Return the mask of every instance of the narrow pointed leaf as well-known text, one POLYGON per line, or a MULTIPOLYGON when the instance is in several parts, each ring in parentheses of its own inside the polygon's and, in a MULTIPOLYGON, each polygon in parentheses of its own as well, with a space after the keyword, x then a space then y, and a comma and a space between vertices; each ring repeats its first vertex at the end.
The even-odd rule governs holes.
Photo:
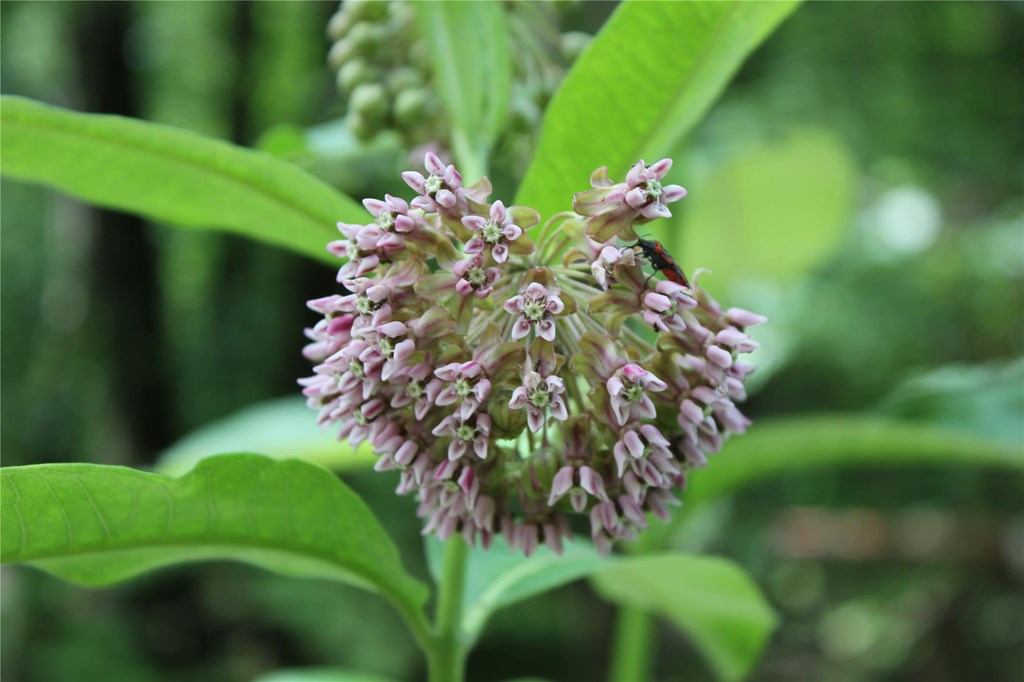
POLYGON ((91 203, 138 214, 177 226, 224 230, 281 247, 333 264, 338 260, 324 250, 327 242, 338 237, 335 222, 366 222, 368 215, 359 204, 289 163, 265 153, 242 148, 186 131, 124 117, 77 113, 15 96, 0 97, 0 145, 3 149, 3 176, 44 184, 91 203))
POLYGON ((547 217, 571 207, 573 193, 587 189, 591 171, 606 164, 612 177, 621 181, 628 167, 642 158, 650 162, 671 152, 681 138, 697 124, 750 52, 799 4, 795 2, 756 2, 735 0, 719 2, 622 3, 572 68, 544 115, 538 149, 514 203, 534 207, 547 217))
POLYGON ((408 617, 416 618, 427 595, 425 586, 404 572, 397 550, 364 502, 328 470, 298 460, 278 461, 242 453, 203 460, 191 473, 177 479, 121 467, 84 464, 53 464, 0 469, 0 562, 29 564, 68 581, 87 586, 105 586, 163 566, 203 560, 238 560, 287 575, 335 579, 380 592, 408 617))
POLYGON ((743 679, 752 669, 777 623, 775 613, 756 585, 739 565, 728 560, 711 557, 664 554, 632 557, 610 564, 594 575, 592 582, 601 596, 620 605, 637 607, 665 617, 695 644, 721 679, 729 681, 743 679))

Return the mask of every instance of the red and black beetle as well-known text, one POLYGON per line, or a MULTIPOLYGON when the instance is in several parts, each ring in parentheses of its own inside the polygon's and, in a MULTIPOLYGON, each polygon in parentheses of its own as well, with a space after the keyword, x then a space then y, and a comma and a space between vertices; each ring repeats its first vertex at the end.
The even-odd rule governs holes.
POLYGON ((675 260, 659 241, 639 239, 633 247, 641 249, 643 257, 647 259, 653 268, 661 273, 666 279, 680 285, 688 287, 690 286, 685 275, 675 260))

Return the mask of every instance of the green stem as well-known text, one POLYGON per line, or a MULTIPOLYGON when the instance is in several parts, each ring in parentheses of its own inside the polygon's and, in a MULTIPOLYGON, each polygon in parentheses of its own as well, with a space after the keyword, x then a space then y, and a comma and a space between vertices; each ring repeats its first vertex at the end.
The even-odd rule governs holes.
POLYGON ((634 607, 621 607, 618 612, 612 647, 610 682, 636 682, 642 680, 650 680, 650 664, 652 656, 652 645, 653 623, 649 614, 644 610, 634 607))
POLYGON ((464 670, 465 658, 468 650, 461 638, 462 608, 468 546, 461 536, 455 535, 446 541, 444 554, 441 583, 439 587, 436 620, 435 636, 427 652, 430 682, 462 682, 464 678, 464 670))

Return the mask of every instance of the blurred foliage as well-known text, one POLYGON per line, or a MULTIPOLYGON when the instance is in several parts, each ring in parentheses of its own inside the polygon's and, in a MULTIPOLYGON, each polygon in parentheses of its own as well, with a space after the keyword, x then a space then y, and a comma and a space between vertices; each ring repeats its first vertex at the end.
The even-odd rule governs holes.
MULTIPOLYGON (((756 52, 677 158, 673 174, 692 190, 668 233, 686 270, 709 264, 716 273, 702 282, 733 302, 767 312, 758 389, 748 404, 753 418, 823 411, 866 411, 942 426, 1021 448, 1024 177, 1024 16, 1018 3, 808 3, 756 52), (743 271, 720 250, 725 244, 744 252, 743 271)), ((334 287, 331 269, 226 235, 184 233, 87 207, 47 191, 4 181, 0 262, 3 345, 0 349, 4 465, 77 460, 146 466, 188 431, 257 402, 295 393, 294 379, 306 372, 300 329, 312 321, 302 302, 334 287)), ((1016 680, 1024 651, 1024 525, 1019 478, 991 472, 899 468, 779 476, 717 506, 691 541, 741 562, 767 591, 783 622, 754 680, 1016 680), (911 513, 910 538, 976 537, 981 548, 965 557, 924 559, 883 553, 858 560, 789 554, 778 537, 794 507, 823 515, 867 505, 888 519, 911 513)), ((329 44, 323 33, 334 3, 37 3, 15 0, 0 4, 0 77, 5 91, 80 110, 126 114, 268 149, 356 195, 395 190, 394 169, 405 162, 397 143, 362 149, 334 136, 340 110, 325 59, 329 44), (351 156, 366 160, 366 172, 354 175, 344 165, 351 156)), ((236 565, 153 574, 110 592, 81 592, 35 572, 3 569, 2 677, 14 680, 247 680, 281 667, 332 666, 407 680, 423 675, 417 653, 388 606, 353 589, 290 581, 236 565)), ((469 663, 471 679, 489 681, 529 674, 562 681, 604 677, 611 610, 578 584, 498 612, 469 663)), ((370 472, 345 474, 412 561, 420 545, 413 501, 393 496, 394 479, 370 472)), ((694 650, 670 628, 660 628, 656 679, 712 679, 694 650)), ((562 28, 592 31, 608 7, 588 1, 568 8, 562 28)))

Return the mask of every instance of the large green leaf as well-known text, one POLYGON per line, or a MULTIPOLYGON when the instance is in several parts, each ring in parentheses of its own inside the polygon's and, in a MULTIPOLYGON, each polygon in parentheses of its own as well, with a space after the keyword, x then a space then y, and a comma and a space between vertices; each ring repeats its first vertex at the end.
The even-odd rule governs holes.
POLYGON ((507 114, 511 80, 511 63, 504 5, 498 2, 414 2, 419 23, 430 48, 435 84, 450 118, 453 151, 467 182, 473 182, 486 172, 486 162, 489 151, 501 129, 507 114))
POLYGON ((747 435, 731 439, 719 454, 712 458, 707 468, 692 473, 684 498, 683 517, 705 503, 733 492, 747 485, 798 472, 841 467, 932 465, 988 467, 1024 472, 1024 457, 1018 448, 932 426, 881 417, 847 416, 811 416, 781 419, 755 424, 747 435))
POLYGON ((691 639, 705 656, 721 679, 740 680, 752 669, 776 623, 774 612, 756 585, 737 564, 720 558, 680 555, 651 555, 627 558, 608 565, 593 576, 592 582, 602 596, 621 605, 637 607, 663 616, 691 639))
MULTIPOLYGON (((600 556, 589 541, 581 539, 566 543, 563 554, 559 556, 542 545, 527 559, 521 552, 510 549, 503 537, 495 537, 489 549, 473 548, 469 551, 463 602, 463 631, 470 640, 478 637, 490 616, 499 609, 588 576, 603 566, 609 560, 600 556)), ((439 581, 443 544, 432 537, 427 539, 427 556, 432 575, 439 581)))
POLYGON ((181 226, 227 230, 332 263, 337 261, 324 250, 327 242, 337 237, 336 221, 365 222, 369 216, 359 204, 290 164, 261 152, 248 150, 182 130, 122 117, 76 113, 15 96, 0 97, 0 143, 3 149, 3 175, 13 178, 41 183, 102 206, 138 213, 155 220, 181 226))
POLYGON ((166 565, 203 560, 239 560, 288 575, 335 579, 383 593, 415 626, 422 625, 421 607, 428 596, 425 586, 404 572, 397 549, 360 498, 326 469, 299 460, 279 461, 241 453, 204 460, 189 474, 177 479, 121 467, 84 464, 50 464, 0 469, 0 562, 29 564, 74 583, 90 586, 108 585, 166 565))
POLYGON ((856 186, 856 170, 847 150, 835 136, 822 130, 804 128, 793 131, 784 138, 748 151, 717 168, 704 182, 691 184, 687 207, 661 229, 662 238, 688 271, 701 266, 714 274, 701 283, 714 291, 724 291, 732 283, 762 279, 787 280, 804 274, 834 252, 849 226, 856 186))
POLYGON ((157 470, 164 474, 176 476, 191 470, 201 460, 226 452, 255 452, 277 459, 300 459, 320 464, 334 470, 341 471, 373 466, 375 459, 367 442, 354 449, 346 440, 338 440, 335 429, 322 429, 315 424, 316 413, 307 407, 302 397, 288 397, 257 404, 202 427, 184 437, 162 453, 156 465, 157 470))
POLYGON ((672 151, 679 140, 700 120, 745 58, 797 6, 797 2, 753 2, 734 0, 727 2, 622 3, 570 71, 545 113, 537 152, 514 202, 531 206, 546 216, 571 208, 572 194, 587 188, 590 172, 606 164, 612 176, 621 180, 629 166, 642 157, 649 162, 672 151))

